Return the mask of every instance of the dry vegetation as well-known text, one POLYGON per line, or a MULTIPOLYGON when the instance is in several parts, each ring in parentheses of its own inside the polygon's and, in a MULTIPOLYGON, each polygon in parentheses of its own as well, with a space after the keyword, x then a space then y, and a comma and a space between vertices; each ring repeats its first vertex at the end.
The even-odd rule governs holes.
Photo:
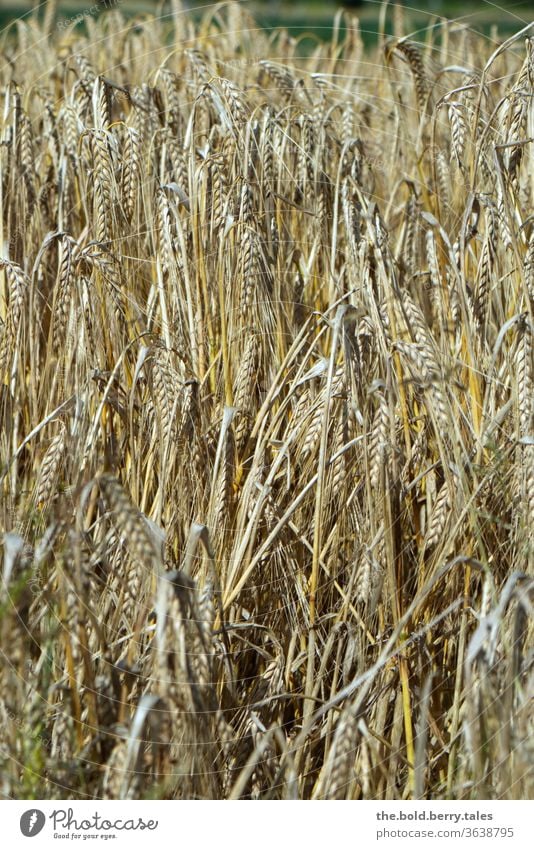
POLYGON ((283 31, 267 36, 236 3, 220 5, 195 26, 175 5, 175 19, 127 21, 116 10, 80 29, 56 26, 50 5, 47 19, 22 21, 2 37, 0 379, 1 524, 6 532, 0 614, 1 643, 0 750, 3 795, 24 798, 518 798, 532 795, 534 432, 533 426, 534 181, 534 43, 527 30, 502 45, 447 22, 414 44, 397 13, 394 36, 365 52, 356 19, 346 14, 347 31, 306 51, 283 31))

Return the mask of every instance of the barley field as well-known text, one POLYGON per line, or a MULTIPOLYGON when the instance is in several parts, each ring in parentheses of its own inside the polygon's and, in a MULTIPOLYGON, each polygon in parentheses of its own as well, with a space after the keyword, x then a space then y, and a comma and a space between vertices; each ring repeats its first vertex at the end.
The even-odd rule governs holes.
POLYGON ((394 34, 365 49, 354 10, 337 13, 331 40, 303 44, 284 30, 261 31, 244 6, 231 2, 208 8, 199 22, 174 3, 172 15, 126 19, 118 7, 78 25, 57 18, 53 3, 2 32, 0 150, 0 525, 4 532, 0 611, 0 792, 4 798, 203 799, 510 799, 534 797, 533 671, 534 526, 533 329, 534 283, 534 29, 527 26, 510 37, 491 39, 445 19, 417 40, 408 33, 401 7, 382 10, 394 34))

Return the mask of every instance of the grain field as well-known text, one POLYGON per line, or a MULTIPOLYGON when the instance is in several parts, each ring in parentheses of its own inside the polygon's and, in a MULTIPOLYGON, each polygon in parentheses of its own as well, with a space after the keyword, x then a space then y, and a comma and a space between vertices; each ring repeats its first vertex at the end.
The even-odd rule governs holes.
POLYGON ((2 32, 0 130, 0 525, 4 531, 0 613, 0 793, 10 798, 197 799, 511 799, 533 797, 534 404, 533 339, 534 274, 534 31, 530 25, 506 40, 488 38, 446 20, 416 38, 409 35, 400 6, 389 19, 394 34, 365 49, 355 14, 338 12, 330 42, 261 31, 242 5, 224 2, 193 21, 175 1, 168 16, 126 18, 118 7, 78 23, 60 16, 53 3, 2 32))

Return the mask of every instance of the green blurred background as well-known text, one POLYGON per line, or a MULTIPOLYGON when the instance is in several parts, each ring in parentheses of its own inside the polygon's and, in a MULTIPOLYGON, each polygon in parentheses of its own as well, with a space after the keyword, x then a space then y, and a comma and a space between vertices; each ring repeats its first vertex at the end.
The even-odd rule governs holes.
MULTIPOLYGON (((364 38, 371 42, 376 35, 380 3, 367 0, 345 0, 344 4, 332 0, 245 0, 241 3, 248 8, 260 24, 268 28, 280 25, 287 27, 293 35, 308 31, 326 39, 331 33, 333 19, 336 9, 342 6, 359 17, 364 38)), ((508 34, 521 28, 534 19, 534 0, 513 0, 505 6, 482 0, 429 0, 422 2, 404 0, 403 5, 408 16, 410 29, 414 32, 414 38, 423 39, 425 27, 437 16, 459 19, 478 31, 489 32, 496 24, 502 34, 508 34)), ((119 8, 126 15, 148 12, 159 15, 169 14, 173 0, 59 0, 57 5, 59 22, 80 13, 96 15, 99 8, 112 7, 119 8)), ((46 3, 33 0, 0 0, 0 28, 4 27, 15 18, 23 16, 37 6, 42 11, 46 3)), ((200 14, 216 4, 190 0, 182 3, 183 8, 192 10, 193 14, 200 14)))

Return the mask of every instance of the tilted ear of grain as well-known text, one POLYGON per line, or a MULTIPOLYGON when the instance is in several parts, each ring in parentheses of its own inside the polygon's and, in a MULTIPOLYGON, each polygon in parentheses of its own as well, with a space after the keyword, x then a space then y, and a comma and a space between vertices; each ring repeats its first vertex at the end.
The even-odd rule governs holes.
POLYGON ((12 797, 372 799, 523 798, 534 794, 531 698, 534 484, 533 373, 534 228, 532 218, 533 39, 517 37, 498 50, 485 38, 442 19, 419 44, 410 36, 409 9, 394 8, 391 40, 365 50, 355 19, 347 14, 334 42, 318 42, 307 52, 288 33, 264 34, 241 4, 229 2, 198 22, 184 14, 127 21, 117 9, 80 27, 54 27, 51 2, 44 21, 25 17, 2 43, 0 141, 0 525, 6 530, 0 612, 0 765, 3 793, 12 797))

